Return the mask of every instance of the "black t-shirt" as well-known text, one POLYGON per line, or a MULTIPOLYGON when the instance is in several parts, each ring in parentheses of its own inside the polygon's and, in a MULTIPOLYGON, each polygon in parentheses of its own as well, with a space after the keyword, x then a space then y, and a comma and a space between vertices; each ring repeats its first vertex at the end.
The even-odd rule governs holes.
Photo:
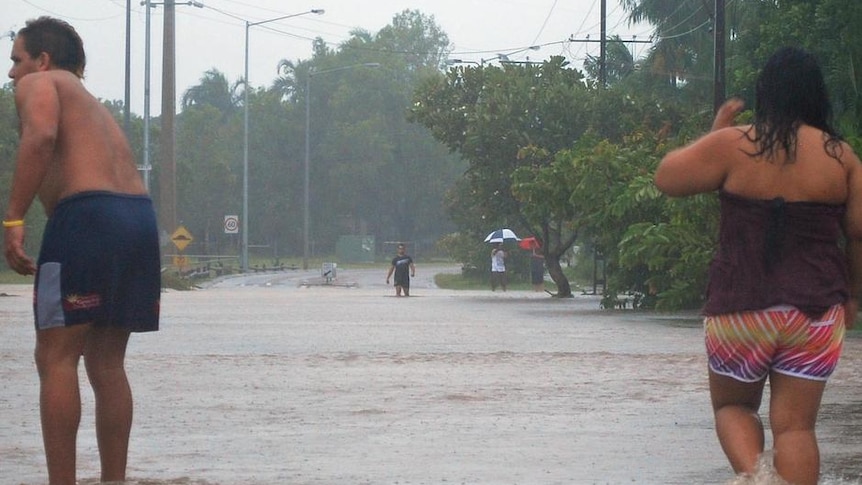
POLYGON ((409 270, 410 266, 413 262, 411 257, 407 255, 397 256, 392 259, 392 264, 395 268, 394 275, 394 280, 396 283, 402 281, 409 280, 409 270))

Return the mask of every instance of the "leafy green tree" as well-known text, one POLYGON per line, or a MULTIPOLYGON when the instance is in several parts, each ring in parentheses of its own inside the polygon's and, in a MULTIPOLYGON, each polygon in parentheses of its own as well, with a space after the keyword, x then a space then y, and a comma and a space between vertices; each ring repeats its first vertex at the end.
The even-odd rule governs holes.
POLYGON ((177 124, 177 203, 179 220, 194 236, 201 254, 221 254, 229 248, 222 235, 223 216, 229 214, 240 214, 241 206, 240 178, 236 169, 239 152, 234 146, 239 134, 235 123, 231 124, 228 115, 210 103, 200 103, 184 110, 177 124))
POLYGON ((390 240, 432 242, 449 227, 442 203, 445 191, 464 170, 461 161, 433 139, 425 128, 407 123, 405 116, 411 106, 413 87, 425 77, 436 75, 449 49, 448 39, 432 18, 415 11, 407 10, 395 16, 392 23, 376 34, 358 30, 335 51, 319 46, 310 61, 296 64, 293 71, 296 76, 299 100, 307 96, 303 89, 310 71, 314 73, 310 86, 310 174, 312 223, 311 234, 318 247, 332 247, 339 234, 373 234, 383 241, 390 240), (363 66, 370 63, 380 64, 377 68, 363 66))
POLYGON ((373 40, 374 46, 400 56, 402 62, 411 71, 420 70, 426 68, 436 68, 444 66, 446 58, 451 50, 448 36, 436 23, 433 16, 428 16, 416 10, 407 10, 403 11, 395 16, 391 24, 380 30, 373 40))
MULTIPOLYGON (((559 267, 559 258, 573 243, 575 235, 565 219, 567 215, 552 208, 536 209, 528 206, 530 202, 542 196, 534 183, 532 193, 524 187, 519 197, 513 189, 514 173, 521 166, 541 167, 550 164, 556 152, 568 147, 584 133, 589 125, 583 107, 588 105, 589 92, 579 71, 567 68, 564 59, 557 57, 540 64, 450 68, 444 77, 429 78, 417 90, 411 118, 429 128, 436 138, 468 161, 469 167, 457 189, 449 194, 450 210, 454 220, 478 241, 496 227, 507 226, 538 236, 544 242, 543 251, 560 297, 572 295, 569 284, 559 267)), ((487 264, 484 258, 472 264, 482 267, 487 264)))
MULTIPOLYGON (((860 108, 858 86, 860 78, 857 67, 862 60, 856 47, 861 39, 856 27, 862 19, 862 3, 846 0, 794 0, 781 2, 748 0, 728 3, 728 36, 727 57, 729 92, 743 97, 753 108, 755 79, 765 60, 778 48, 785 45, 799 45, 813 51, 820 57, 833 99, 839 125, 852 144, 857 138, 860 108)), ((631 224, 618 247, 617 283, 622 283, 617 289, 638 287, 638 278, 645 283, 646 293, 658 308, 673 309, 699 306, 703 301, 707 267, 715 246, 718 213, 714 195, 704 195, 679 200, 660 197, 658 217, 631 224)), ((684 48, 699 54, 690 58, 693 63, 685 75, 677 77, 686 81, 668 89, 652 83, 642 85, 666 100, 692 100, 692 110, 686 119, 673 121, 669 131, 671 138, 665 149, 657 151, 656 161, 667 148, 690 141, 707 130, 711 118, 707 100, 692 96, 692 81, 711 58, 712 44, 705 37, 703 42, 696 42, 684 48)), ((680 15, 696 18, 706 10, 691 2, 663 2, 659 0, 627 1, 634 20, 649 20, 656 26, 659 39, 668 37, 663 28, 680 15)), ((653 72, 661 71, 655 65, 664 46, 661 39, 655 47, 651 59, 653 72)))
MULTIPOLYGON (((443 208, 444 193, 463 170, 463 163, 433 139, 425 128, 406 122, 413 87, 423 77, 436 71, 448 48, 448 39, 431 18, 414 11, 404 11, 376 35, 360 31, 336 49, 317 38, 313 43, 313 58, 304 61, 283 60, 277 64, 277 76, 267 88, 248 88, 249 130, 248 163, 249 175, 249 244, 256 255, 301 254, 303 246, 304 173, 306 121, 309 125, 311 248, 318 253, 331 251, 340 234, 372 234, 380 240, 434 241, 450 227, 443 208), (377 69, 356 66, 367 63, 380 63, 377 69), (311 117, 306 120, 305 101, 309 102, 311 117), (322 73, 307 83, 310 71, 322 73), (312 86, 310 99, 305 88, 312 86)), ((224 214, 241 214, 243 173, 243 115, 242 80, 231 83, 215 68, 185 93, 177 126, 178 208, 179 217, 207 253, 235 250, 236 239, 219 234, 224 214)))
POLYGON ((8 192, 11 182, 12 175, 15 167, 18 142, 18 130, 19 122, 14 97, 14 91, 11 83, 7 83, 0 91, 0 192, 4 204, 8 199, 8 192))

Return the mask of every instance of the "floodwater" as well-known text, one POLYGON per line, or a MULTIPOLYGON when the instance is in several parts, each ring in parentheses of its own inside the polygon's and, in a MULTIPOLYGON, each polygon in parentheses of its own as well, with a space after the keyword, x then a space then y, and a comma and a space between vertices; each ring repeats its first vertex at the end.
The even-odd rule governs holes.
MULTIPOLYGON (((398 298, 384 285, 385 271, 339 269, 338 280, 324 286, 314 272, 292 272, 227 279, 197 291, 164 293, 162 331, 133 336, 126 362, 136 400, 128 473, 130 485, 423 484, 725 484, 735 480, 715 438, 709 402, 700 321, 695 314, 660 315, 640 312, 600 310, 595 295, 557 300, 536 292, 445 291, 433 287, 432 273, 456 269, 418 266, 410 298, 398 298)), ((32 359, 33 339, 29 286, 3 286, 0 313, 0 485, 43 485, 46 480, 38 414, 38 383, 32 359)), ((853 335, 825 395, 818 427, 825 485, 862 485, 862 338, 853 335)), ((82 421, 78 439, 78 474, 81 485, 97 484, 99 466, 94 432, 92 394, 84 383, 82 421)), ((747 483, 776 484, 767 466, 761 477, 747 483)))

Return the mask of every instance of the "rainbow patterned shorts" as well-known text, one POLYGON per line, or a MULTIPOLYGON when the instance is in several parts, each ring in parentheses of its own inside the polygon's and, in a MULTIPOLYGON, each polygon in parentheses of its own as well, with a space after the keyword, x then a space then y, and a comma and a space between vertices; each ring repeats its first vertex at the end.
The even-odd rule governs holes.
POLYGON ((709 316, 704 319, 705 339, 710 370, 718 374, 728 376, 743 382, 756 382, 765 378, 770 371, 811 380, 826 381, 836 368, 842 349, 845 332, 843 305, 839 304, 832 307, 817 320, 813 320, 794 307, 782 305, 761 310, 709 316))

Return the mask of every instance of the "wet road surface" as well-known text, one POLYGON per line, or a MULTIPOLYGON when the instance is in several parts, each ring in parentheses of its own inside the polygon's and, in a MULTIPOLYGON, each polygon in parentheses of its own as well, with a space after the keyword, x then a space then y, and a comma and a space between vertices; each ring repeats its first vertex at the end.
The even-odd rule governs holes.
MULTIPOLYGON (((326 286, 312 270, 224 279, 199 291, 164 293, 162 331, 133 336, 126 361, 136 400, 129 466, 129 479, 140 485, 363 484, 720 484, 733 478, 712 431, 700 321, 695 314, 664 315, 601 310, 595 295, 558 300, 536 292, 447 291, 434 288, 432 274, 457 268, 424 268, 419 264, 409 298, 395 298, 393 289, 384 285, 385 271, 339 269, 338 280, 326 286)), ((29 286, 6 286, 0 304, 0 460, 0 484, 42 484, 44 469, 38 417, 38 384, 32 360, 33 337, 29 286)), ((857 484, 862 470, 862 339, 849 338, 841 364, 826 390, 819 427, 825 484, 857 484)), ((79 480, 88 485, 98 476, 91 392, 85 385, 83 418, 79 435, 79 480)))

